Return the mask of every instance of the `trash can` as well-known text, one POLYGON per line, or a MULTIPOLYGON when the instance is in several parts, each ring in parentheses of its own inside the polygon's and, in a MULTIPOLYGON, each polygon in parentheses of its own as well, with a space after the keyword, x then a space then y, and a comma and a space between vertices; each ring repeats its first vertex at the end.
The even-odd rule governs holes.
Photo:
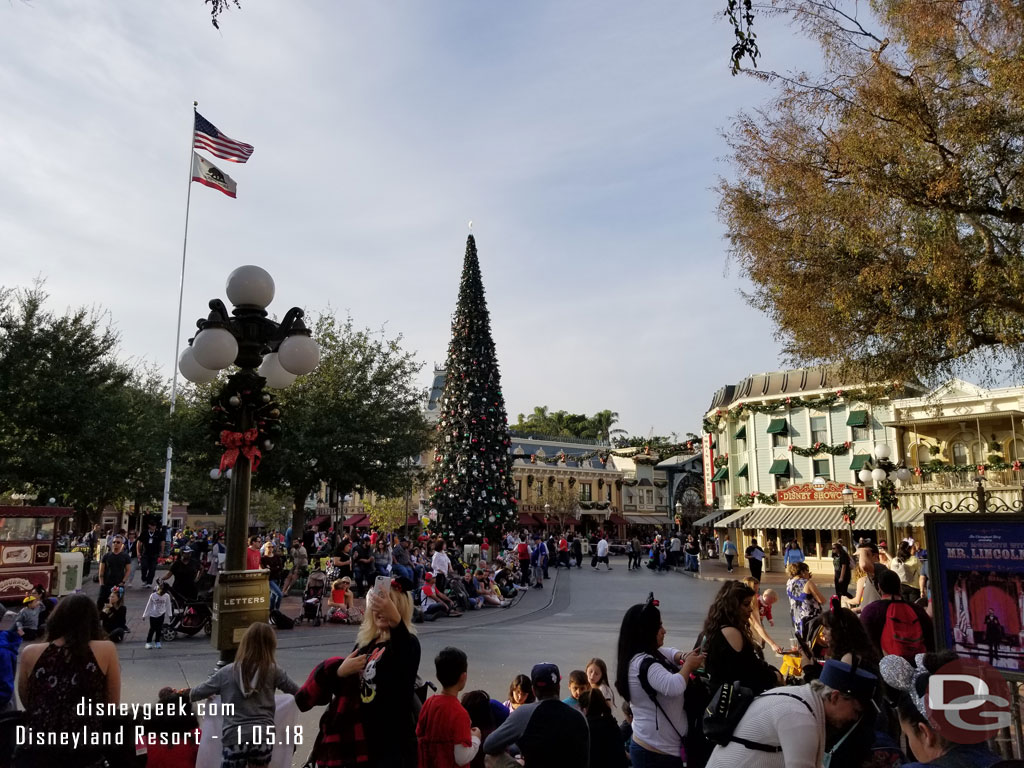
POLYGON ((72 548, 71 552, 80 554, 83 558, 82 571, 82 581, 89 576, 91 571, 92 559, 90 555, 90 548, 86 546, 80 546, 72 548))
POLYGON ((81 589, 84 573, 86 573, 87 561, 84 555, 79 552, 57 552, 55 556, 56 580, 51 586, 50 593, 58 597, 76 592, 81 589))
POLYGON ((217 578, 212 611, 213 629, 211 640, 214 647, 219 651, 236 649, 248 627, 253 623, 259 622, 266 623, 269 618, 269 570, 220 571, 217 578))
POLYGON ((590 549, 589 540, 585 537, 581 537, 582 555, 586 556, 590 554, 590 549))

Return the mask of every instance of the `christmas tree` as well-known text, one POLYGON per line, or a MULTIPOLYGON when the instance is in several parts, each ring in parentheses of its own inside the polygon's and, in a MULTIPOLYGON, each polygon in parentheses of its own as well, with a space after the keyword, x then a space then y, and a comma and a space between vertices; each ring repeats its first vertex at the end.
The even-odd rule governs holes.
POLYGON ((432 504, 439 514, 434 527, 458 542, 484 535, 492 536, 519 523, 512 478, 512 461, 506 411, 474 237, 470 234, 467 244, 458 300, 452 324, 452 336, 447 357, 445 387, 439 405, 432 504))

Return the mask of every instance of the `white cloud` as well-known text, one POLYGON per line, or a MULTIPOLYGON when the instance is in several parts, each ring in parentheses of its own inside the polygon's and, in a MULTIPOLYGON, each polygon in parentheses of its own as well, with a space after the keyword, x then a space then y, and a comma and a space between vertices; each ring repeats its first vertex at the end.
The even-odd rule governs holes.
MULTIPOLYGON (((126 355, 154 360, 170 372, 186 188, 191 101, 225 133, 257 147, 248 165, 217 161, 239 184, 238 201, 197 185, 193 190, 182 339, 238 263, 259 263, 276 275, 279 314, 291 304, 351 311, 358 323, 402 333, 426 364, 445 359, 468 219, 474 219, 510 415, 543 404, 576 411, 619 410, 625 427, 638 433, 694 430, 713 390, 750 372, 775 367, 776 347, 765 319, 741 303, 735 278, 723 274, 724 247, 710 189, 726 168, 713 159, 726 150, 717 131, 737 109, 768 97, 765 87, 726 72, 731 33, 711 3, 526 0, 522 2, 281 3, 246 0, 214 29, 200 0, 170 4, 56 2, 13 3, 0 10, 0 43, 6 55, 0 78, 5 130, 0 136, 3 285, 25 285, 42 273, 57 307, 93 303, 108 308, 121 331, 126 355)), ((767 55, 797 61, 808 52, 764 19, 760 38, 767 55)))

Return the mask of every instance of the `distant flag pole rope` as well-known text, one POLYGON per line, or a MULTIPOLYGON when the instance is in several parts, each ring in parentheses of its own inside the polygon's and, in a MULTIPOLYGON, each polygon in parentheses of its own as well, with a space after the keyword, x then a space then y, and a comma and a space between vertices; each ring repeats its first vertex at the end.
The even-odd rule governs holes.
MULTIPOLYGON (((189 154, 189 170, 183 245, 179 283, 179 300, 177 312, 177 323, 175 337, 175 349, 173 363, 172 386, 170 402, 170 415, 174 415, 176 402, 178 369, 178 361, 180 349, 181 323, 187 247, 187 239, 192 179, 193 160, 194 152, 192 146, 195 134, 195 118, 198 114, 197 110, 198 102, 194 101, 193 139, 190 143, 189 154)), ((169 504, 173 446, 169 439, 166 454, 165 475, 162 502, 162 523, 165 528, 169 525, 169 504)))

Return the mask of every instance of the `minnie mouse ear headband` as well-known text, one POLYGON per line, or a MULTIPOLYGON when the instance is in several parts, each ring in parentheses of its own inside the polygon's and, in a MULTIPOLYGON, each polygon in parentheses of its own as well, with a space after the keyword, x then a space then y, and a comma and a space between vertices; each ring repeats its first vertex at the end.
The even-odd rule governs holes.
POLYGON ((654 598, 654 594, 653 591, 649 593, 644 605, 644 611, 650 607, 657 608, 660 604, 658 600, 654 598))
POLYGON ((919 684, 922 680, 926 681, 930 673, 924 664, 925 654, 916 654, 914 667, 907 660, 900 656, 890 655, 884 656, 879 663, 879 667, 882 678, 889 687, 901 691, 906 692, 917 709, 926 721, 931 722, 927 704, 920 690, 926 690, 926 686, 919 684))
POLYGON ((391 581, 391 588, 406 594, 410 594, 414 590, 414 586, 411 580, 403 576, 394 578, 391 581))

